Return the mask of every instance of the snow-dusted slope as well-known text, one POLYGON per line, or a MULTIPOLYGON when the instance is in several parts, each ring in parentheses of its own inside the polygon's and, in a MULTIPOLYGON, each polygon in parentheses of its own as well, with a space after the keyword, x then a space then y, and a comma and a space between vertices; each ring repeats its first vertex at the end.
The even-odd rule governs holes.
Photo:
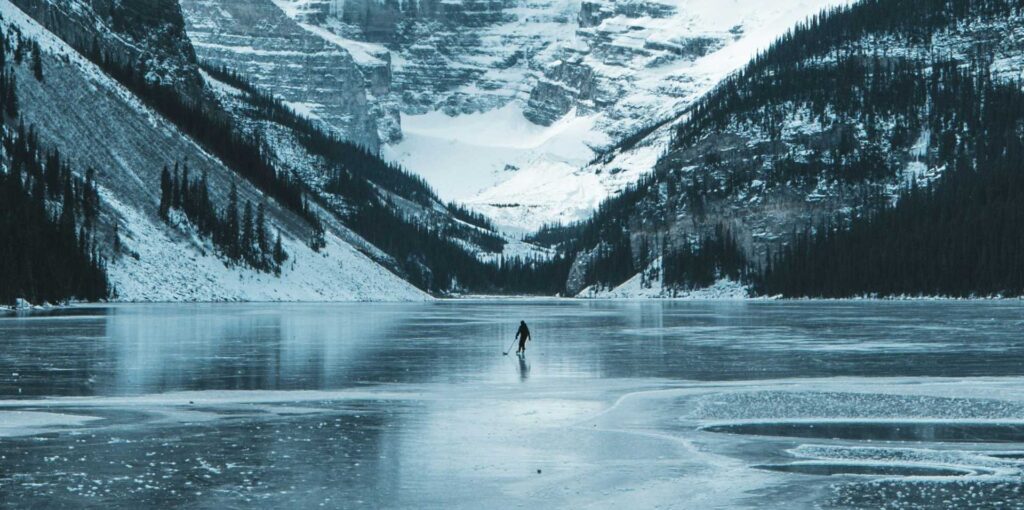
POLYGON ((611 288, 602 288, 598 286, 590 286, 579 292, 575 297, 590 299, 621 299, 625 300, 642 299, 661 299, 729 301, 751 299, 751 290, 747 285, 724 278, 707 287, 687 290, 681 289, 666 288, 661 275, 661 259, 657 259, 649 265, 647 269, 639 273, 617 287, 611 288))
POLYGON ((631 0, 555 0, 488 2, 477 0, 389 3, 372 0, 273 0, 282 10, 310 33, 353 53, 366 74, 387 67, 391 76, 388 92, 400 102, 404 139, 385 147, 385 154, 426 177, 445 199, 458 199, 494 217, 502 226, 528 230, 549 222, 584 218, 599 202, 646 172, 661 149, 656 146, 617 165, 584 168, 596 154, 641 127, 673 116, 797 22, 828 7, 854 0, 631 0))
POLYGON ((268 217, 272 230, 280 230, 289 258, 278 277, 227 264, 215 255, 209 243, 199 239, 185 222, 170 227, 157 217, 161 167, 185 161, 195 172, 207 172, 214 201, 222 203, 232 182, 237 183, 241 200, 264 201, 262 194, 145 106, 130 93, 7 0, 0 0, 4 30, 14 28, 42 45, 45 81, 36 82, 27 66, 16 66, 22 121, 37 128, 44 145, 58 148, 72 161, 76 171, 95 168, 106 215, 101 220, 108 232, 117 221, 125 252, 109 262, 110 278, 119 299, 129 301, 231 300, 424 300, 426 295, 366 257, 338 236, 340 227, 331 224, 326 237, 327 247, 317 254, 305 245, 309 229, 299 218, 268 199, 268 217))

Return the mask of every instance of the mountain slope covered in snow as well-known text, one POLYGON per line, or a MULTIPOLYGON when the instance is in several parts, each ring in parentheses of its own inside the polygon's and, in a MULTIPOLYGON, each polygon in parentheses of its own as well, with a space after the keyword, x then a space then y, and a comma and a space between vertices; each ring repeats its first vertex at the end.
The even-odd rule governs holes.
POLYGON ((603 205, 592 219, 568 228, 544 230, 534 238, 577 253, 568 284, 570 292, 590 288, 616 288, 643 271, 643 280, 667 287, 658 295, 709 285, 719 278, 746 279, 760 292, 793 296, 920 295, 991 295, 1024 293, 1019 273, 1020 219, 1016 205, 1023 190, 1019 169, 1022 109, 1020 63, 1024 48, 1020 6, 1014 2, 975 0, 926 1, 872 0, 816 18, 783 39, 697 103, 679 119, 630 140, 594 163, 603 166, 657 144, 665 144, 654 173, 603 205))
MULTIPOLYGON (((17 94, 23 110, 6 128, 23 123, 39 134, 43 149, 59 150, 77 173, 94 173, 97 194, 105 207, 99 226, 102 235, 78 235, 84 248, 108 263, 112 294, 122 300, 315 300, 424 299, 428 294, 491 293, 556 293, 568 259, 496 232, 489 220, 463 207, 442 201, 423 179, 379 158, 366 140, 354 139, 342 120, 353 120, 345 108, 364 106, 363 102, 314 106, 279 99, 208 53, 200 61, 190 42, 177 0, 58 2, 51 0, 10 0, 2 11, 11 31, 28 35, 26 47, 40 40, 39 65, 23 61, 20 44, 10 70, 16 80, 32 84, 17 94)), ((259 67, 310 42, 294 30, 270 31, 286 42, 277 49, 252 50, 258 56, 270 56, 259 67)), ((352 62, 346 52, 325 49, 324 60, 312 59, 292 66, 308 74, 352 62)), ((235 15, 296 28, 287 17, 266 18, 238 3, 235 15)), ((320 82, 298 79, 296 88, 316 87, 320 82)), ((212 33, 199 54, 216 46, 212 33)), ((325 90, 321 102, 338 96, 325 90)))
MULTIPOLYGON (((384 156, 425 177, 445 200, 458 200, 493 218, 503 228, 528 231, 547 223, 585 219, 601 201, 650 171, 650 156, 612 167, 586 166, 596 155, 642 127, 677 114, 796 23, 828 6, 846 4, 851 0, 788 0, 765 3, 749 0, 524 1, 420 1, 392 3, 375 0, 183 0, 185 16, 200 57, 252 76, 261 87, 330 125, 329 111, 360 102, 358 91, 336 91, 340 84, 310 89, 312 72, 291 73, 297 61, 336 73, 360 73, 364 82, 366 102, 355 115, 375 119, 384 156)), ((351 139, 363 139, 366 133, 335 123, 351 139)))
MULTIPOLYGON (((1 1, 4 31, 17 32, 40 45, 43 80, 37 81, 26 64, 10 67, 22 86, 18 88, 19 122, 34 127, 44 147, 57 148, 78 172, 93 167, 101 201, 107 214, 100 218, 104 241, 112 238, 116 229, 120 243, 102 242, 99 247, 108 261, 109 278, 116 298, 129 301, 230 300, 334 300, 425 299, 425 294, 383 267, 342 239, 343 229, 338 223, 328 224, 320 250, 310 248, 311 227, 304 220, 240 176, 104 71, 8 0, 1 1), (161 192, 161 170, 176 163, 188 165, 196 176, 203 174, 208 180, 210 193, 218 207, 225 203, 230 186, 236 185, 240 202, 265 203, 270 232, 281 234, 283 247, 290 257, 277 276, 225 259, 210 239, 199 236, 194 225, 180 214, 165 222, 157 215, 161 192)), ((36 10, 58 30, 70 19, 60 16, 58 7, 69 8, 67 3, 47 5, 39 3, 36 10)), ((74 12, 101 22, 105 18, 86 4, 75 4, 74 12)), ((124 39, 107 25, 93 34, 97 40, 124 39)), ((170 69, 183 74, 181 62, 191 61, 186 51, 170 69)), ((107 55, 120 55, 112 44, 103 52, 107 55)), ((68 30, 64 35, 70 39, 76 34, 84 39, 81 33, 68 30)), ((161 28, 173 31, 173 19, 161 28)), ((191 72, 200 80, 193 58, 191 72)), ((181 40, 181 47, 188 48, 187 40, 181 40)))

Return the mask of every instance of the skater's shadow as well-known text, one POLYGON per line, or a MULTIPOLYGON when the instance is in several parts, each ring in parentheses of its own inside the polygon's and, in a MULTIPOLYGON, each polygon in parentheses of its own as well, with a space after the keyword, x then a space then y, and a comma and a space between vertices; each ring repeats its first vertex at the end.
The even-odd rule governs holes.
POLYGON ((523 353, 517 354, 518 360, 519 373, 521 382, 525 382, 529 377, 530 368, 523 353))

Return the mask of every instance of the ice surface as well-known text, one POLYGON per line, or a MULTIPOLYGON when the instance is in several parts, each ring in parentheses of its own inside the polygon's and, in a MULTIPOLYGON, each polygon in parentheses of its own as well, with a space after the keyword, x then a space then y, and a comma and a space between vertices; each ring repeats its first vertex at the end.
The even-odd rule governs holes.
POLYGON ((506 300, 409 304, 116 306, 13 313, 0 320, 0 489, 9 505, 108 506, 459 508, 865 508, 1020 507, 1024 448, 1019 438, 1024 420, 1024 344, 1017 333, 1024 306, 1010 302, 841 303, 506 300), (525 357, 502 356, 521 317, 535 333, 525 357), (905 341, 939 347, 889 353, 890 346, 905 341), (802 350, 803 341, 859 349, 802 350))

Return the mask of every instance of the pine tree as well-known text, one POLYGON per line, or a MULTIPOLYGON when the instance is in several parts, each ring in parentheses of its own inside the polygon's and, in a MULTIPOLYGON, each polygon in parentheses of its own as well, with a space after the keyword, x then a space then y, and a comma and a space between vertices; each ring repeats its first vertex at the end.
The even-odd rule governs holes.
POLYGON ((173 190, 172 178, 167 166, 165 165, 162 170, 161 175, 161 182, 160 186, 161 190, 161 194, 158 213, 162 219, 167 220, 172 201, 172 188, 173 190))
POLYGON ((317 252, 318 252, 326 246, 324 225, 322 221, 318 216, 314 214, 313 217, 309 244, 310 248, 317 252))
POLYGON ((233 260, 239 260, 241 254, 239 240, 239 221, 238 200, 237 185, 232 180, 229 196, 229 202, 225 214, 225 225, 224 229, 225 239, 224 244, 227 248, 227 255, 233 260))
POLYGON ((180 201, 179 206, 183 210, 191 209, 189 189, 191 185, 190 172, 186 162, 183 166, 182 176, 180 188, 180 201))
POLYGON ((33 73, 36 79, 41 82, 44 78, 43 73, 42 54, 40 45, 35 41, 33 40, 31 54, 31 64, 33 73))
POLYGON ((278 233, 278 241, 273 242, 273 261, 275 269, 275 272, 281 273, 281 267, 288 258, 288 253, 285 253, 285 249, 281 245, 281 231, 279 228, 278 233))
POLYGON ((250 201, 246 200, 243 210, 241 229, 241 253, 244 258, 251 263, 255 263, 254 250, 254 223, 252 209, 250 201))
POLYGON ((91 167, 86 170, 86 179, 82 191, 81 201, 84 221, 91 228, 95 221, 98 213, 99 203, 99 198, 97 186, 95 180, 95 169, 91 167))
POLYGON ((181 190, 182 184, 179 173, 179 165, 175 163, 171 181, 171 208, 180 209, 182 208, 181 197, 181 190))
POLYGON ((14 55, 15 62, 18 66, 23 62, 25 51, 25 40, 19 33, 16 40, 15 44, 14 55))
POLYGON ((9 78, 8 89, 5 98, 4 110, 8 118, 14 118, 18 116, 19 108, 17 95, 16 76, 12 73, 9 78))
POLYGON ((269 245, 267 237, 267 229, 265 207, 265 203, 261 201, 258 205, 256 217, 256 238, 258 250, 261 255, 269 253, 269 245))
POLYGON ((122 250, 122 243, 119 230, 119 223, 114 219, 113 238, 113 249, 114 257, 119 256, 122 250))

